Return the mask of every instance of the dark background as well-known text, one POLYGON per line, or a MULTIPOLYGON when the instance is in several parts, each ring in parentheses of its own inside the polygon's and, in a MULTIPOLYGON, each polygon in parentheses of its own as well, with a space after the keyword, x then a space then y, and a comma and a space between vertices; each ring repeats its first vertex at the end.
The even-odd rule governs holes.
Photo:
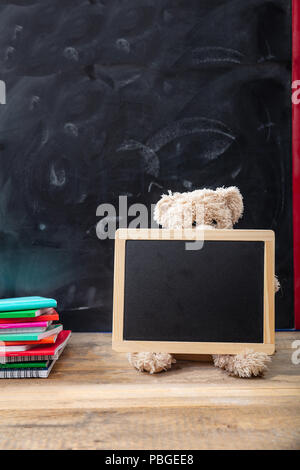
POLYGON ((150 207, 167 189, 183 191, 204 187, 238 185, 244 197, 245 213, 237 228, 273 229, 276 233, 276 271, 283 286, 276 300, 276 323, 279 328, 293 327, 292 223, 291 181, 291 2, 286 0, 132 0, 128 1, 106 0, 0 0, 0 78, 7 83, 7 104, 0 107, 0 297, 31 295, 44 295, 56 298, 65 326, 74 330, 111 330, 113 241, 98 239, 96 235, 96 207, 102 203, 118 204, 118 195, 128 195, 128 204, 141 202, 150 207))

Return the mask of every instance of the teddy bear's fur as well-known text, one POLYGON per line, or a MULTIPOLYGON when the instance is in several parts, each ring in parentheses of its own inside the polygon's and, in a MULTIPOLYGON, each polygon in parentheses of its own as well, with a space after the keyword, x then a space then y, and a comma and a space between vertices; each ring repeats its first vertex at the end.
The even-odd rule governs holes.
POLYGON ((156 204, 154 212, 154 220, 164 228, 175 229, 186 228, 190 228, 194 225, 198 228, 204 228, 231 229, 243 214, 243 202, 242 197, 239 191, 236 187, 231 187, 227 188, 217 188, 216 190, 206 189, 196 190, 192 192, 178 193, 163 195, 159 202, 156 204))
POLYGON ((139 353, 128 353, 128 359, 131 365, 141 372, 148 372, 151 374, 160 372, 165 371, 171 368, 172 364, 176 362, 176 361, 170 354, 166 353, 160 353, 143 352, 139 353))
MULTIPOLYGON (((222 187, 215 190, 207 189, 196 190, 192 192, 176 193, 165 195, 158 202, 155 207, 154 214, 154 220, 164 228, 173 229, 189 228, 194 227, 198 229, 232 229, 243 213, 243 201, 242 196, 238 188, 233 186, 226 188, 222 187)), ((238 355, 213 355, 214 365, 224 370, 230 375, 242 377, 260 376, 267 368, 267 364, 271 360, 265 353, 258 353, 251 350, 246 350, 238 355)), ((128 353, 128 359, 131 364, 140 371, 155 373, 170 369, 174 360, 171 354, 143 352, 144 353, 128 353)), ((275 277, 275 291, 279 290, 280 285, 275 277)))

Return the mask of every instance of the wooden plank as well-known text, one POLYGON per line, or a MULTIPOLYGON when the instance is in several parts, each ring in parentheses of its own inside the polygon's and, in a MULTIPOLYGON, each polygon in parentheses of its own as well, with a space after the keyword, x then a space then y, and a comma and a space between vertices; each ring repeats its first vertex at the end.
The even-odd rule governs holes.
POLYGON ((119 352, 141 352, 145 351, 177 353, 192 354, 236 354, 240 353, 247 348, 255 350, 257 352, 264 352, 269 355, 273 354, 275 350, 275 345, 266 343, 234 343, 226 342, 228 343, 214 342, 197 342, 155 341, 117 341, 113 340, 113 349, 119 352))
POLYGON ((241 230, 237 229, 207 230, 203 230, 195 228, 191 229, 139 229, 121 228, 116 231, 115 238, 125 240, 144 240, 142 239, 151 240, 212 240, 249 241, 271 241, 275 239, 274 231, 270 230, 251 230, 245 229, 241 230))
POLYGON ((300 366, 291 362, 293 340, 300 339, 300 332, 282 332, 276 334, 277 350, 269 370, 264 377, 249 380, 230 377, 222 371, 213 367, 212 362, 178 361, 171 371, 154 376, 136 372, 128 363, 125 355, 111 351, 111 334, 74 334, 70 343, 48 379, 0 380, 0 449, 64 449, 68 448, 77 449, 203 449, 293 449, 300 448, 300 366))
POLYGON ((128 449, 132 450, 149 449, 270 449, 299 449, 300 443, 299 431, 300 425, 299 415, 295 417, 293 404, 288 402, 279 406, 266 407, 261 405, 250 407, 244 406, 227 406, 212 408, 203 407, 199 408, 127 409, 115 409, 110 411, 90 410, 68 410, 58 413, 53 410, 24 411, 19 413, 1 412, 0 435, 0 449, 128 449))
POLYGON ((113 334, 115 342, 121 342, 123 339, 123 320, 124 300, 125 278, 125 256, 126 240, 119 238, 117 235, 115 241, 114 264, 114 282, 113 305, 113 325, 114 330, 113 334))
POLYGON ((265 259, 264 266, 264 343, 270 343, 274 345, 275 341, 275 290, 274 286, 275 270, 275 240, 265 241, 265 246, 264 255, 265 259))

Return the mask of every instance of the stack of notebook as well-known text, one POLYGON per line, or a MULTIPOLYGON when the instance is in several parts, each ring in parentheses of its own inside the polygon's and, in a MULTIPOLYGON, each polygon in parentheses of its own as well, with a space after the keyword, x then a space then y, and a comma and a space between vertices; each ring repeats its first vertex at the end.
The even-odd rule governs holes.
POLYGON ((5 299, 0 300, 0 378, 46 378, 65 347, 71 335, 71 331, 64 331, 62 324, 58 323, 59 316, 56 310, 57 302, 53 299, 38 297, 21 297, 17 298, 5 299))

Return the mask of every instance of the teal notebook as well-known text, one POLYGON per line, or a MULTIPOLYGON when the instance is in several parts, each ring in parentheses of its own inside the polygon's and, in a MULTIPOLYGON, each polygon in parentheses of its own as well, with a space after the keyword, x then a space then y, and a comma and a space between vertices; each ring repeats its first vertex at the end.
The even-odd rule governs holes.
POLYGON ((2 342, 11 341, 38 341, 49 336, 51 336, 57 334, 61 331, 62 331, 62 326, 61 324, 57 324, 55 325, 51 325, 44 331, 40 333, 4 333, 0 333, 0 347, 1 345, 1 340, 2 342))
POLYGON ((51 307, 56 308, 57 304, 56 300, 50 298, 46 298, 37 296, 30 296, 28 297, 22 297, 12 298, 0 299, 0 312, 16 311, 25 310, 30 310, 43 308, 47 308, 51 307))

